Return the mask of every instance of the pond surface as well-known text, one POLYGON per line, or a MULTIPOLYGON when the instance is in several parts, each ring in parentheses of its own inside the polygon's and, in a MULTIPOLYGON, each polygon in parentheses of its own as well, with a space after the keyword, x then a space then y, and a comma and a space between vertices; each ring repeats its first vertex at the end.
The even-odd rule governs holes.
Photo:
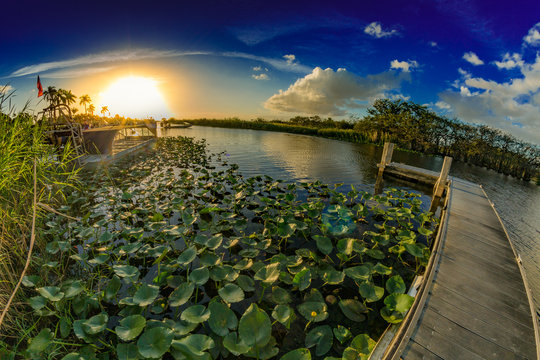
MULTIPOLYGON (((262 174, 287 181, 312 181, 319 180, 326 183, 353 185, 358 189, 373 191, 377 170, 376 165, 380 159, 383 148, 369 144, 359 144, 302 135, 274 132, 239 129, 228 129, 195 126, 185 129, 168 129, 163 132, 163 136, 188 136, 197 139, 206 139, 210 152, 226 152, 230 162, 238 164, 240 172, 245 176, 254 176, 262 174)), ((540 311, 540 186, 518 180, 494 171, 458 162, 453 162, 450 175, 481 184, 498 211, 517 251, 521 256, 534 297, 537 311, 540 311)), ((438 171, 442 168, 443 158, 399 151, 394 151, 393 161, 438 171)), ((406 183, 385 180, 385 186, 397 186, 422 192, 424 201, 429 202, 429 189, 413 188, 406 183)))

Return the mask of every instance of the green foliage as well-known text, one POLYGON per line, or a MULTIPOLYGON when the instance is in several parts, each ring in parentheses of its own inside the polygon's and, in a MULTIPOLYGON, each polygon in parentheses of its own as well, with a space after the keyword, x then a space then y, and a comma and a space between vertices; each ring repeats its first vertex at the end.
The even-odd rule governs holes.
POLYGON ((60 318, 61 323, 48 344, 31 350, 38 357, 67 356, 77 358, 88 345, 98 358, 136 359, 170 357, 181 359, 254 358, 321 359, 327 356, 353 358, 363 357, 386 326, 401 319, 411 303, 403 293, 406 286, 421 269, 419 264, 429 250, 422 248, 421 258, 405 250, 397 255, 391 251, 395 246, 414 245, 427 236, 416 234, 419 227, 433 232, 438 224, 431 214, 422 212, 418 195, 395 189, 376 196, 353 189, 346 195, 321 183, 285 184, 268 177, 243 178, 218 156, 206 156, 204 144, 185 138, 164 139, 158 141, 158 151, 124 165, 108 169, 108 175, 98 172, 86 178, 84 193, 71 198, 71 211, 83 220, 77 224, 50 214, 44 232, 50 243, 66 242, 67 246, 59 248, 49 277, 38 277, 36 272, 25 277, 25 286, 31 296, 28 303, 35 314, 43 317, 36 327, 38 331, 49 328, 60 318))

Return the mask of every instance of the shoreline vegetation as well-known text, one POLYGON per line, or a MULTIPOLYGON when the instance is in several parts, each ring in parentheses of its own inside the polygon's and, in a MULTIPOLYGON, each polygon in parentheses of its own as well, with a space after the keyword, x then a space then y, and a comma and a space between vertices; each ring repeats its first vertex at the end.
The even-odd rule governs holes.
POLYGON ((156 150, 94 172, 80 174, 78 187, 68 193, 61 211, 81 219, 77 222, 50 212, 45 214, 38 231, 40 244, 35 252, 32 269, 23 280, 26 310, 20 314, 9 335, 0 340, 0 358, 11 359, 21 357, 33 359, 56 358, 62 359, 153 358, 197 359, 236 358, 280 359, 366 358, 373 348, 375 341, 388 325, 401 322, 414 299, 405 293, 415 275, 420 274, 427 263, 438 220, 423 210, 418 194, 392 188, 377 196, 351 188, 347 194, 320 182, 287 184, 266 176, 244 178, 219 155, 207 154, 205 141, 180 137, 158 139, 156 150))
POLYGON ((251 120, 241 120, 237 118, 215 119, 186 119, 169 121, 186 121, 195 125, 285 132, 316 136, 358 143, 369 143, 381 145, 388 141, 394 143, 402 150, 419 152, 430 155, 450 156, 459 161, 486 168, 526 181, 532 181, 540 186, 540 147, 520 140, 497 129, 465 123, 457 119, 450 119, 438 115, 423 106, 411 102, 383 99, 376 100, 373 106, 368 109, 368 115, 361 119, 353 119, 349 121, 337 121, 330 118, 324 119, 318 116, 295 116, 288 121, 259 119, 251 120))

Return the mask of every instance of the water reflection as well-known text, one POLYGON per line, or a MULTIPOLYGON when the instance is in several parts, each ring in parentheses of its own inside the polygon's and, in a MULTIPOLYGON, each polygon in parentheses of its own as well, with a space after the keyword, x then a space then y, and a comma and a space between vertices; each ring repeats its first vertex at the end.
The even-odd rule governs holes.
MULTIPOLYGON (((207 140, 210 152, 226 151, 230 156, 231 162, 238 164, 241 172, 246 176, 254 176, 264 174, 287 181, 312 181, 319 180, 326 183, 339 183, 352 184, 359 189, 373 191, 377 172, 376 163, 381 159, 382 147, 366 144, 356 144, 301 135, 262 131, 200 127, 194 126, 186 129, 169 129, 164 131, 163 135, 168 136, 182 135, 207 140)), ((517 250, 521 255, 536 302, 540 303, 540 186, 520 181, 494 171, 454 161, 449 175, 481 184, 499 212, 517 250)), ((440 172, 444 158, 406 152, 394 151, 393 161, 400 162, 440 172)), ((400 186, 410 188, 410 184, 396 180, 385 180, 385 185, 400 186)), ((431 188, 414 189, 424 191, 423 201, 429 203, 431 188)))

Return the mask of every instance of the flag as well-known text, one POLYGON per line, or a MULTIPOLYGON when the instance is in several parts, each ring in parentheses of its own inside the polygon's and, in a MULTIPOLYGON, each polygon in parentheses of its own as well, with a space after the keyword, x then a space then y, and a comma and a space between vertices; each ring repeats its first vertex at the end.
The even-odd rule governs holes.
POLYGON ((41 84, 39 76, 38 75, 37 81, 38 97, 42 96, 43 95, 43 91, 42 84, 41 84))

